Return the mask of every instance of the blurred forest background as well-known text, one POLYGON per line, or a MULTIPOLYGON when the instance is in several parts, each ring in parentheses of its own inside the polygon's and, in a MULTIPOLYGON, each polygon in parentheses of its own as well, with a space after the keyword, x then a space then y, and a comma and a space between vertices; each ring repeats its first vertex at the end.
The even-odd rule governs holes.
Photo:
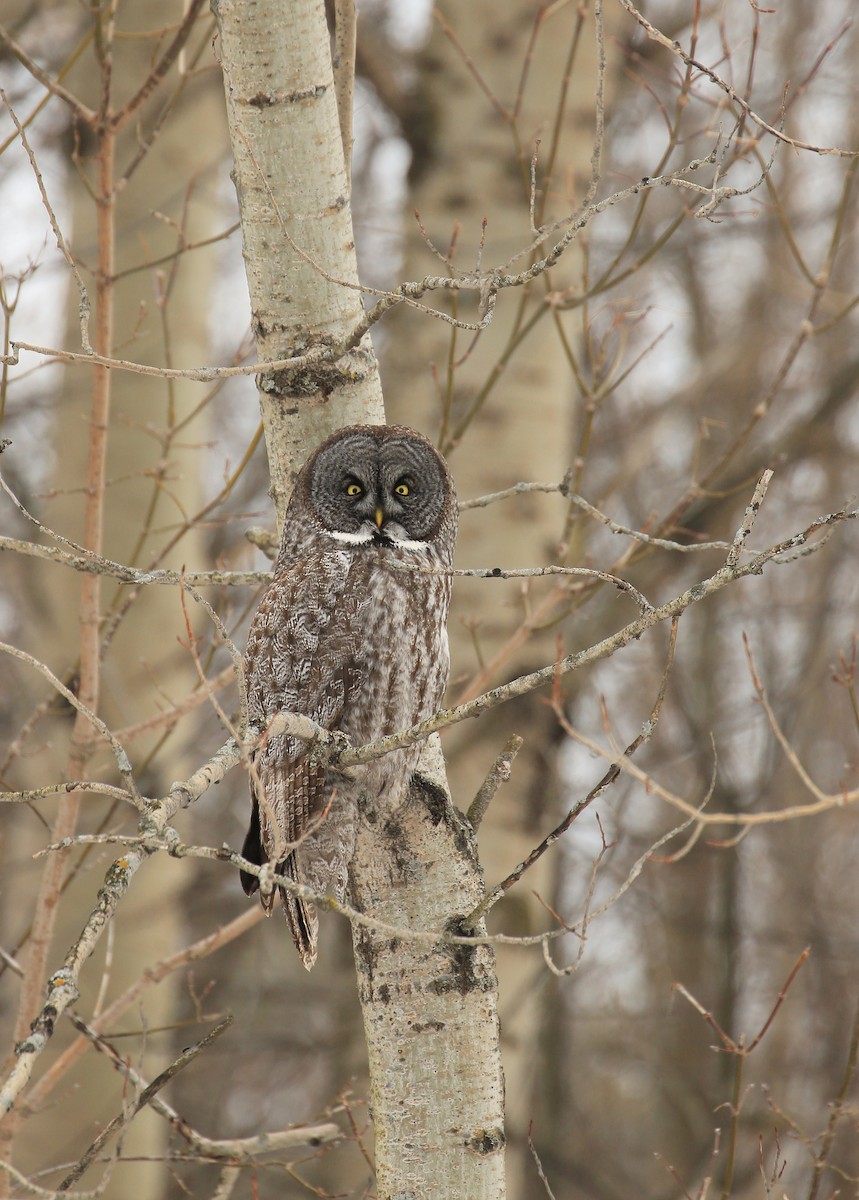
MULTIPOLYGON (((859 32, 850 0, 759 6, 748 0, 659 0, 645 9, 665 43, 651 37, 628 3, 606 3, 600 40, 588 0, 442 3, 439 8, 369 0, 359 6, 353 207, 362 278, 369 287, 533 259, 532 232, 628 187, 714 156, 684 178, 741 192, 704 214, 710 196, 671 186, 639 190, 593 216, 554 268, 502 297, 481 336, 402 306, 374 329, 390 420, 419 427, 444 449, 464 502, 527 482, 547 485, 462 511, 459 567, 582 565, 620 574, 659 604, 717 570, 741 520, 763 470, 775 472, 750 541, 758 550, 855 501, 857 487, 859 32), (570 498, 570 492, 651 540, 615 531, 570 498)), ((499 946, 511 1197, 553 1195, 559 1200, 718 1195, 818 1200, 859 1190, 859 811, 859 710, 856 675, 859 528, 844 523, 823 548, 733 585, 684 614, 658 729, 612 785, 492 913, 491 929, 513 935, 576 926, 547 947, 499 946)), ((146 1108, 75 1185, 113 1197, 372 1195, 363 1043, 347 922, 324 917, 318 966, 307 976, 280 921, 263 922, 226 865, 159 855, 143 868, 87 970, 77 1012, 148 1081, 228 1012, 236 1021, 162 1093, 196 1131, 225 1140, 319 1119, 342 1125, 341 1143, 271 1155, 229 1178, 146 1108)), ((144 97, 137 93, 183 21, 180 4, 5 0, 0 74, 61 229, 88 288, 99 287, 100 224, 94 149, 68 98, 99 107, 99 63, 110 52, 115 106, 132 101, 107 182, 117 197, 110 341, 115 357, 168 368, 254 362, 214 23, 205 7, 191 13, 188 38, 144 97)), ((273 525, 254 377, 194 381, 113 371, 102 553, 129 567, 266 570, 246 530, 273 525)), ((116 848, 95 843, 34 860, 57 835, 63 778, 118 782, 110 752, 76 747, 71 708, 28 661, 0 655, 0 947, 2 1056, 27 1029, 21 969, 42 961, 30 1006, 89 914, 116 848), (47 945, 30 938, 48 872, 62 891, 47 945)), ((610 659, 450 730, 444 739, 454 800, 463 811, 511 734, 525 743, 478 836, 488 884, 504 877, 593 787, 651 714, 667 663, 670 630, 661 625, 610 659)), ((128 750, 144 794, 159 797, 211 755, 225 738, 209 694, 230 714, 238 707, 230 659, 208 618, 192 612, 201 686, 178 589, 102 581, 100 715, 128 750)), ((636 615, 628 596, 588 578, 455 581, 451 627, 453 703, 597 641, 636 615)), ((0 378, 1 474, 28 511, 64 537, 83 542, 93 368, 26 351, 0 378)), ((80 351, 78 289, 53 235, 21 136, 5 106, 0 114, 0 256, 5 340, 80 351)), ((0 1155, 49 1194, 128 1099, 130 1083, 64 1019, 0 1155)), ((77 687, 80 574, 3 544, 0 556, 0 636, 77 687)), ((240 847, 248 808, 246 776, 237 770, 175 821, 184 842, 240 847)), ((134 816, 109 793, 75 793, 79 833, 133 833, 134 816)), ((260 584, 204 589, 240 650, 260 584)), ((2 495, 0 529, 7 538, 53 544, 2 495)), ((473 300, 439 291, 430 302, 466 322, 477 318, 473 300)), ((19 1177, 4 1178, 12 1196, 31 1194, 19 1177)))

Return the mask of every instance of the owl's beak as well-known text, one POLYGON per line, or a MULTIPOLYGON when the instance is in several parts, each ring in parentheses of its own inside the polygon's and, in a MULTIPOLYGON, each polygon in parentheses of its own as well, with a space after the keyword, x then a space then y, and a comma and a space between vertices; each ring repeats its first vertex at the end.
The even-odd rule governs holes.
POLYGON ((381 530, 383 524, 384 518, 384 513, 381 507, 377 506, 375 512, 375 522, 378 528, 381 530))

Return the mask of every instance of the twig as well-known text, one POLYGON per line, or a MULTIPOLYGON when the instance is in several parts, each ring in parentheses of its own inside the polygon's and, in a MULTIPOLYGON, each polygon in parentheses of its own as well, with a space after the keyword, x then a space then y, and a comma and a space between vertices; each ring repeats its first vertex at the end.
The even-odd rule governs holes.
POLYGON ((853 1082, 859 1062, 859 1005, 857 1007, 853 1022, 849 1050, 839 1091, 831 1105, 829 1117, 819 1151, 814 1155, 814 1169, 807 1200, 816 1200, 824 1172, 829 1162, 829 1157, 833 1144, 838 1123, 845 1112, 845 1104, 853 1082))
MULTIPOLYGON (((71 780, 30 789, 6 791, 0 792, 0 803, 28 803, 49 796, 72 792, 83 792, 109 796, 113 799, 133 803, 133 797, 129 791, 98 781, 81 780, 75 781, 71 780)), ((70 838, 66 844, 71 844, 70 838)))
POLYGON ((754 688, 760 703, 765 713, 771 729, 787 759, 800 780, 810 793, 820 802, 829 799, 812 780, 778 723, 757 670, 748 636, 744 630, 742 637, 754 688))
POLYGON ((601 838, 601 847, 592 865, 589 882, 582 907, 582 916, 575 926, 568 925, 538 894, 537 898, 567 931, 578 935, 578 946, 573 962, 562 968, 558 967, 551 955, 549 941, 544 941, 541 947, 544 961, 555 978, 562 978, 576 972, 583 957, 587 943, 589 926, 593 915, 591 909, 600 867, 605 856, 612 847, 606 841, 599 814, 595 815, 601 838))
POLYGON ((820 146, 789 137, 783 131, 767 122, 754 111, 749 104, 727 81, 723 79, 711 68, 686 53, 677 41, 671 39, 650 23, 634 6, 630 0, 620 0, 621 5, 638 23, 645 31, 649 38, 666 48, 682 60, 687 67, 701 73, 719 88, 762 130, 797 150, 806 150, 821 155, 832 155, 851 158, 859 155, 859 151, 849 151, 834 147, 820 146))
POLYGON ((767 469, 762 475, 757 484, 751 500, 745 510, 741 524, 734 537, 727 559, 727 565, 735 566, 739 559, 740 554, 751 531, 755 519, 763 502, 773 474, 772 470, 767 469))
POLYGON ((91 124, 96 115, 91 109, 82 104, 80 100, 45 72, 11 36, 4 27, 0 25, 0 45, 4 46, 46 90, 60 99, 68 106, 78 119, 87 124, 91 124))
POLYGON ((26 132, 4 90, 0 86, 0 96, 15 126, 30 163, 58 248, 72 272, 79 295, 79 312, 81 343, 87 356, 93 352, 89 337, 89 322, 91 307, 88 292, 73 256, 61 231, 53 208, 47 194, 41 172, 27 137, 26 132))
POLYGON ((485 507, 493 503, 518 495, 534 492, 554 493, 559 492, 563 494, 564 483, 558 484, 535 482, 520 482, 500 491, 475 498, 458 502, 458 508, 460 512, 485 507))
POLYGON ((771 1010, 757 1034, 750 1043, 746 1044, 742 1034, 736 1041, 724 1031, 711 1013, 679 982, 672 983, 672 989, 682 995, 712 1028, 722 1044, 715 1049, 741 1057, 748 1057, 760 1043, 770 1027, 785 998, 788 991, 796 976, 811 954, 810 945, 800 953, 779 993, 771 1010))
POLYGON ((586 808, 612 785, 620 774, 620 768, 613 763, 604 776, 587 795, 570 809, 562 822, 551 831, 514 869, 507 877, 489 891, 483 899, 461 922, 461 928, 466 931, 474 929, 478 923, 495 904, 499 902, 510 888, 521 879, 522 875, 554 845, 586 808))
POLYGON ((146 968, 135 982, 113 1001, 95 1020, 89 1019, 88 1034, 80 1034, 59 1056, 41 1076, 28 1095, 28 1102, 32 1109, 39 1110, 55 1086, 87 1049, 89 1034, 99 1034, 114 1027, 119 1017, 140 1000, 141 996, 168 976, 185 966, 202 960, 245 933, 263 919, 264 912, 258 905, 247 909, 238 917, 184 947, 175 953, 146 968))
MULTIPOLYGON (((660 187, 685 190, 708 199, 694 215, 711 216, 714 210, 728 199, 751 192, 760 184, 760 179, 745 188, 707 186, 686 178, 686 174, 718 161, 715 149, 709 155, 692 161, 676 171, 656 177, 646 177, 591 204, 583 211, 558 223, 567 230, 550 250, 522 271, 511 273, 501 267, 459 275, 427 276, 420 280, 403 282, 390 292, 336 279, 308 257, 294 242, 284 226, 284 234, 294 249, 330 282, 382 296, 364 314, 349 333, 334 345, 316 347, 303 354, 290 356, 279 360, 226 367, 164 368, 117 358, 98 353, 81 353, 19 341, 11 341, 11 353, 2 357, 2 362, 17 366, 21 350, 59 361, 90 364, 166 379, 187 379, 206 382, 238 376, 264 374, 282 370, 303 370, 321 363, 335 363, 359 345, 366 333, 393 307, 404 304, 461 329, 478 332, 486 328, 491 322, 498 293, 503 290, 524 287, 553 267, 576 238, 595 217, 639 194, 660 187), (435 291, 463 291, 476 293, 479 298, 479 320, 475 322, 462 321, 441 310, 419 303, 424 296, 435 291)), ((530 254, 537 246, 530 246, 515 256, 530 254)), ((551 230, 541 232, 540 243, 550 234, 551 230)))
MULTIPOLYGON (((133 586, 161 585, 182 586, 213 615, 213 610, 195 590, 196 586, 255 586, 270 582, 272 575, 269 571, 240 572, 236 571, 178 571, 165 569, 141 570, 89 553, 74 554, 60 549, 0 535, 0 551, 10 551, 59 563, 85 574, 103 575, 133 586)), ((407 563, 392 564, 392 569, 426 574, 493 579, 533 578, 555 576, 578 577, 601 580, 629 594, 643 612, 653 607, 633 585, 621 577, 591 568, 554 565, 526 568, 446 568, 424 567, 407 563)), ((61 537, 40 526, 45 533, 61 537)), ((224 637, 225 645, 230 648, 230 640, 224 637)))
POLYGON ((205 0, 187 0, 182 19, 171 42, 159 60, 152 68, 143 83, 121 108, 110 114, 108 123, 114 132, 124 126, 152 93, 177 59, 189 36, 192 28, 203 8, 205 0))
MULTIPOLYGON (((81 969, 91 955, 140 867, 160 845, 163 834, 169 846, 171 839, 165 833, 171 818, 226 775, 227 771, 241 760, 242 749, 231 740, 188 779, 172 784, 168 797, 150 803, 140 818, 138 828, 145 841, 116 860, 108 870, 95 907, 88 917, 81 933, 67 953, 62 967, 49 978, 45 1002, 33 1021, 29 1033, 15 1047, 16 1062, 0 1091, 0 1121, 8 1113, 29 1081, 36 1062, 52 1037, 56 1022, 79 996, 78 980, 81 969)), ((172 840, 179 840, 174 830, 172 840)))
POLYGON ((529 1122, 527 1138, 529 1149, 535 1164, 538 1176, 542 1184, 546 1194, 550 1200, 555 1200, 554 1194, 551 1188, 532 1140, 532 1133, 533 1121, 529 1122))
MULTIPOLYGON (((812 803, 759 812, 737 812, 723 811, 703 812, 700 807, 671 791, 634 763, 622 759, 620 769, 646 787, 649 792, 689 817, 690 822, 696 821, 703 825, 725 825, 751 828, 757 826, 813 817, 833 809, 842 809, 859 801, 859 789, 828 794, 813 785, 813 794, 818 798, 812 803)), ((590 751, 604 758, 611 758, 614 753, 613 749, 604 747, 578 730, 567 724, 568 735, 590 751)))
MULTIPOLYGON (((55 690, 87 720, 101 737, 109 744, 113 752, 118 771, 126 784, 127 792, 126 798, 140 810, 143 804, 134 776, 130 760, 122 745, 106 724, 79 699, 77 695, 65 686, 44 663, 27 653, 4 642, 0 642, 0 651, 20 660, 44 676, 55 690)), ((60 790, 70 792, 77 790, 94 790, 63 785, 60 790)), ((54 787, 49 791, 56 792, 54 787)))
MULTIPOLYGON (((526 871, 554 845, 588 806, 611 787, 621 773, 619 763, 615 762, 589 793, 572 807, 564 818, 530 853, 508 876, 488 892, 484 898, 462 921, 462 928, 466 930, 474 928, 477 923, 523 875, 526 871)), ((679 617, 675 617, 672 621, 666 664, 656 699, 649 717, 643 724, 638 734, 619 757, 626 759, 631 758, 641 745, 652 737, 658 723, 674 660, 679 617)), ((556 706, 556 715, 564 716, 556 706)))
POLYGON ((66 1192, 79 1180, 91 1164, 96 1155, 114 1135, 127 1125, 141 1109, 150 1104, 163 1114, 166 1105, 155 1103, 157 1094, 168 1083, 202 1051, 214 1042, 233 1022, 233 1017, 229 1016, 223 1020, 201 1039, 183 1050, 179 1057, 164 1070, 150 1083, 141 1088, 142 1080, 120 1057, 107 1042, 97 1035, 91 1035, 85 1023, 74 1015, 70 1014, 71 1021, 80 1031, 91 1037, 94 1044, 106 1053, 113 1063, 139 1090, 136 1100, 102 1129, 76 1164, 57 1187, 57 1192, 66 1192))
POLYGON ((676 552, 688 553, 715 550, 727 550, 731 548, 732 543, 720 541, 702 542, 686 544, 653 536, 617 523, 576 493, 567 491, 563 493, 570 502, 607 527, 612 533, 632 538, 644 544, 652 545, 676 552))
POLYGON ((9 551, 62 564, 82 573, 103 575, 134 586, 162 585, 177 586, 183 578, 188 589, 203 586, 258 586, 271 580, 271 571, 180 571, 166 569, 144 570, 131 567, 94 554, 76 555, 64 550, 2 535, 0 539, 0 552, 9 551))
POLYGON ((476 831, 501 784, 509 780, 513 761, 524 743, 524 739, 514 734, 506 743, 490 769, 467 811, 467 818, 476 831))
POLYGON ((441 710, 432 717, 404 731, 379 740, 370 746, 351 749, 338 756, 336 763, 337 769, 370 761, 387 753, 425 739, 432 733, 481 713, 513 698, 527 694, 551 682, 558 676, 583 668, 612 655, 639 637, 646 629, 682 614, 686 609, 741 578, 762 574, 766 565, 788 551, 807 544, 809 538, 821 528, 859 517, 858 510, 840 510, 817 519, 805 529, 755 554, 745 563, 726 563, 711 576, 693 585, 674 599, 641 614, 637 619, 587 649, 574 652, 555 663, 519 677, 454 708, 441 710))

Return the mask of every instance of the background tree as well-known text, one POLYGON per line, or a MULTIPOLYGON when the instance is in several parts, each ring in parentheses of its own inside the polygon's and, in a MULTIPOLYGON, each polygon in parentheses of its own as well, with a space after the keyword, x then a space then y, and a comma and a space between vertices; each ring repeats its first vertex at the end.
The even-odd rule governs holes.
MULTIPOLYGON (((546 486, 464 509, 460 564, 534 568, 548 563, 610 570, 659 605, 712 575, 723 561, 764 467, 775 471, 747 544, 758 551, 838 510, 855 487, 855 31, 834 1, 808 14, 739 4, 648 10, 658 30, 625 0, 603 13, 571 3, 436 13, 421 40, 382 5, 361 12, 353 183, 361 280, 388 289, 416 279, 374 329, 389 417, 422 427, 445 447, 465 502, 522 481, 546 486), (413 151, 405 209, 421 212, 398 236, 389 165, 406 141, 413 151), (569 231, 576 234, 550 265, 538 265, 569 231)), ((526 739, 512 773, 479 829, 479 850, 491 885, 595 789, 612 761, 621 773, 490 915, 490 929, 510 936, 563 930, 543 951, 519 945, 503 951, 501 1021, 507 1071, 510 1194, 540 1194, 529 1133, 554 1195, 829 1195, 857 1175, 854 1121, 857 990, 852 868, 855 793, 855 529, 841 527, 820 553, 789 561, 696 603, 680 621, 656 735, 634 745, 659 696, 670 648, 666 627, 444 735, 452 794, 465 810, 493 758, 517 732, 526 739)), ((225 120, 203 104, 217 101, 211 19, 192 4, 181 23, 137 29, 123 6, 83 17, 76 8, 48 61, 39 10, 20 9, 4 35, 6 89, 93 304, 90 338, 96 350, 158 372, 141 376, 22 352, 3 374, 4 478, 45 524, 128 566, 259 566, 242 535, 254 510, 270 524, 251 380, 203 373, 197 382, 166 377, 162 368, 249 359, 235 297, 241 293, 235 211, 225 183, 209 193, 193 226, 189 199, 225 175, 224 133, 231 118, 239 181, 288 170, 260 188, 270 221, 263 254, 245 238, 257 359, 295 347, 319 301, 293 308, 281 330, 259 321, 260 306, 282 304, 278 253, 345 310, 331 338, 364 332, 355 289, 341 287, 300 257, 324 225, 304 222, 301 240, 284 214, 295 213, 296 147, 263 160, 237 131, 229 93, 225 120), (100 237, 63 200, 66 178, 88 181, 100 237), (117 516, 117 533, 74 524, 76 490, 95 523, 117 516), (220 319, 205 351, 201 295, 220 319), (75 429, 87 428, 87 467, 70 452, 75 429)), ((131 882, 82 977, 76 1030, 67 1018, 34 1063, 37 1071, 3 1128, 18 1135, 3 1157, 40 1184, 56 1188, 90 1144, 109 1193, 300 1194, 363 1187, 372 1151, 346 923, 328 917, 318 971, 306 978, 276 925, 245 909, 231 868, 161 856, 133 875, 109 873, 103 906, 131 882), (322 1150, 290 1149, 290 1140, 235 1142, 327 1110, 322 1150), (134 1145, 140 1083, 177 1063, 170 1087, 146 1103, 151 1140, 134 1145), (178 1053, 230 1010, 236 1028, 190 1061, 178 1053)), ((35 557, 57 547, 6 503, 3 638, 46 664, 77 698, 96 708, 129 751, 142 794, 163 797, 224 741, 209 698, 233 715, 232 664, 209 617, 178 589, 115 584, 35 557)), ((86 836, 133 834, 114 757, 28 660, 5 658, 4 970, 1 1002, 20 1038, 119 849, 81 843, 44 861, 27 856, 76 826, 86 836), (57 780, 88 779, 88 791, 57 791, 57 780)), ((453 702, 586 647, 636 619, 635 600, 591 576, 458 581, 455 588, 453 702)), ((60 294, 78 330, 79 293, 69 268, 48 250, 4 249, 7 340, 56 346, 60 294)), ((281 508, 291 472, 338 409, 324 354, 319 389, 284 404, 295 378, 262 378, 275 508, 281 508)), ((247 795, 238 770, 175 821, 183 843, 239 845, 247 795)), ((9 186, 27 188, 27 227, 48 230, 19 131, 8 125, 9 186)), ((277 89, 262 69, 272 48, 260 34, 250 69, 260 69, 252 113, 278 130, 277 89)), ((253 591, 205 589, 240 647, 253 591)))

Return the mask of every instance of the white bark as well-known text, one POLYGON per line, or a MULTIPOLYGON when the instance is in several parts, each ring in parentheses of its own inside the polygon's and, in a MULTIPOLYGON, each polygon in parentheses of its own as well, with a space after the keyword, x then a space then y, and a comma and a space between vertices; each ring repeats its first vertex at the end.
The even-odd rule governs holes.
MULTIPOLYGON (((489 946, 435 945, 357 926, 353 932, 361 1002, 370 1059, 372 1109, 376 1133, 377 1185, 380 1200, 443 1197, 448 1200, 500 1200, 505 1194, 503 1112, 504 1088, 500 1060, 494 954, 489 946)), ((484 895, 472 827, 449 803, 440 750, 434 747, 424 756, 424 769, 437 762, 432 782, 413 783, 407 804, 379 830, 362 824, 352 867, 355 905, 397 929, 457 931, 456 916, 465 916, 484 895)))
MULTIPOLYGON (((284 6, 274 0, 254 4, 239 0, 214 0, 213 7, 218 22, 236 183, 242 219, 243 248, 259 359, 273 360, 339 340, 355 326, 363 312, 358 282, 348 185, 342 146, 324 7, 309 0, 284 6)), ((383 423, 384 412, 375 356, 368 336, 335 365, 302 372, 277 372, 260 378, 260 398, 268 448, 272 495, 280 524, 296 473, 310 448, 338 426, 362 422, 383 423)))
MULTIPOLYGON (((287 14, 278 0, 216 0, 251 304, 260 358, 270 360, 341 339, 361 317, 361 307, 342 142, 333 86, 329 37, 322 0, 295 0, 287 14)), ((502 1200, 504 1193, 503 1087, 500 1062, 494 958, 490 947, 434 947, 360 927, 353 933, 369 1058, 379 1200, 433 1197, 502 1200)), ((449 803, 440 752, 434 766, 425 760, 422 768, 439 782, 414 787, 404 808, 375 827, 362 823, 350 878, 357 909, 398 929, 444 930, 456 916, 468 913, 483 895, 482 878, 467 824, 449 803)), ((295 470, 325 433, 350 422, 385 420, 373 347, 366 341, 337 364, 308 372, 277 373, 262 380, 261 394, 274 500, 281 520, 295 470)))

